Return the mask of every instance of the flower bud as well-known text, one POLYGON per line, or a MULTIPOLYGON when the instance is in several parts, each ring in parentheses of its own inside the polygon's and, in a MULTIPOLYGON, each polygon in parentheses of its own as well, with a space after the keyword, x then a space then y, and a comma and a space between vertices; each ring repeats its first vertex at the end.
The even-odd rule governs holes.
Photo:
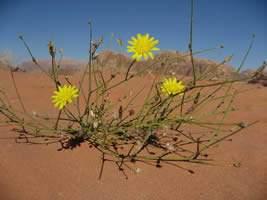
POLYGON ((52 49, 54 45, 52 41, 50 39, 49 44, 50 49, 52 46, 52 49))
POLYGON ((123 44, 121 39, 116 39, 117 42, 121 47, 123 44))
POLYGON ((228 62, 232 59, 233 55, 234 54, 227 56, 225 60, 225 62, 228 62))

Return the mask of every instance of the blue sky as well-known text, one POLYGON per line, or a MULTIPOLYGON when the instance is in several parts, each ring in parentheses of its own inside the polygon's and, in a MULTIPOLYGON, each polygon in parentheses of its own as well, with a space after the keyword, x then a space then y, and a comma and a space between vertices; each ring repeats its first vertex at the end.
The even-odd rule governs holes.
MULTIPOLYGON (((127 40, 139 33, 143 34, 148 33, 160 41, 157 46, 162 50, 177 50, 181 52, 188 51, 190 24, 190 0, 137 0, 133 1, 129 0, 88 0, 84 1, 74 0, 19 0, 1 0, 0 13, 0 52, 5 52, 12 51, 16 60, 20 63, 25 60, 30 59, 24 46, 17 36, 21 33, 28 44, 36 58, 45 59, 49 58, 48 47, 47 45, 52 36, 57 48, 63 48, 65 57, 80 60, 87 60, 88 56, 89 26, 87 23, 89 19, 93 26, 93 40, 97 40, 103 35, 104 41, 100 50, 107 49, 111 33, 116 34, 114 39, 118 38, 124 42, 124 53, 127 45, 127 40)), ((195 51, 219 46, 223 44, 226 48, 198 55, 200 57, 221 61, 227 56, 233 53, 234 57, 229 64, 236 68, 240 65, 250 43, 253 33, 256 34, 255 44, 243 68, 251 68, 260 66, 267 57, 267 0, 195 0, 193 47, 195 51)), ((114 40, 110 48, 114 50, 120 50, 118 45, 114 40)))

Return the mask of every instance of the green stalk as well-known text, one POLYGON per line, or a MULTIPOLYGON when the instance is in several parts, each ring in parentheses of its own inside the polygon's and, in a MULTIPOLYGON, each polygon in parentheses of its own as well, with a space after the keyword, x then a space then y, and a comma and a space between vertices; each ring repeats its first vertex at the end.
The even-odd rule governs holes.
POLYGON ((23 103, 21 99, 21 97, 18 91, 14 77, 12 70, 10 69, 11 76, 13 81, 13 84, 15 88, 16 94, 18 98, 22 108, 25 113, 26 113, 26 110, 23 103))
POLYGON ((196 77, 195 66, 193 56, 193 21, 194 17, 193 19, 194 11, 194 0, 191 0, 191 16, 190 31, 190 42, 189 47, 191 60, 193 72, 193 86, 197 85, 196 84, 196 77))

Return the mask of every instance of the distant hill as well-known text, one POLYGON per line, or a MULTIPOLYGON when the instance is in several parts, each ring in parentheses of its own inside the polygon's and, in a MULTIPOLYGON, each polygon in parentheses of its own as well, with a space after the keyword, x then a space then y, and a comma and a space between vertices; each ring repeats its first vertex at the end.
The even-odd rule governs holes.
MULTIPOLYGON (((136 72, 155 61, 162 59, 163 60, 155 64, 149 68, 149 72, 154 73, 160 73, 166 75, 174 75, 176 74, 188 76, 192 76, 193 74, 192 65, 190 57, 188 54, 175 51, 164 50, 164 51, 154 55, 156 59, 152 60, 150 59, 137 62, 134 65, 131 69, 131 72, 136 72)), ((226 64, 218 65, 215 61, 207 59, 202 58, 194 57, 195 68, 197 74, 200 74, 209 72, 206 79, 219 80, 224 80, 231 79, 236 72, 236 70, 231 66, 226 64)), ((94 65, 95 69, 101 69, 110 68, 114 69, 118 71, 126 71, 128 67, 133 60, 132 58, 125 54, 122 54, 115 51, 109 50, 104 50, 95 57, 94 61, 94 65)), ((82 62, 67 58, 63 58, 59 70, 60 74, 70 75, 79 72, 87 66, 87 62, 82 62)), ((22 71, 29 72, 41 72, 39 68, 30 60, 27 60, 22 63, 20 67, 22 71)), ((43 60, 39 59, 38 62, 42 67, 45 71, 51 71, 51 60, 43 60)), ((248 77, 253 74, 257 70, 250 69, 246 69, 240 73, 240 78, 248 77)), ((267 76, 267 72, 263 72, 266 74, 260 78, 256 80, 248 82, 251 83, 257 82, 259 83, 266 82, 261 80, 261 79, 265 80, 265 76, 267 76)))
MULTIPOLYGON (((176 51, 170 51, 166 50, 154 55, 156 56, 154 60, 149 59, 140 61, 134 64, 131 71, 138 71, 144 67, 159 59, 163 59, 163 61, 155 64, 149 69, 152 73, 171 74, 179 74, 188 76, 192 76, 193 74, 192 66, 190 57, 183 53, 176 51), (166 62, 165 59, 172 59, 166 62), (186 56, 187 57, 179 58, 178 57, 186 56)), ((207 72, 213 69, 215 70, 209 74, 209 77, 214 77, 217 79, 231 79, 236 71, 234 68, 228 65, 224 64, 216 68, 216 62, 211 60, 200 58, 194 57, 196 72, 199 74, 205 72, 207 72)), ((126 55, 118 53, 114 51, 108 50, 103 50, 97 57, 95 64, 97 68, 104 68, 108 67, 115 68, 121 67, 123 68, 127 68, 133 60, 133 59, 126 55)))
MULTIPOLYGON (((87 65, 87 62, 82 62, 67 58, 63 58, 59 69, 59 73, 61 74, 70 75, 78 72, 87 65)), ((21 68, 27 72, 41 72, 41 70, 30 60, 26 60, 28 61, 24 61, 20 66, 21 68)), ((40 65, 45 71, 50 72, 51 70, 52 63, 51 60, 45 60, 37 59, 37 60, 40 65)), ((57 59, 57 63, 58 65, 58 61, 57 59)))

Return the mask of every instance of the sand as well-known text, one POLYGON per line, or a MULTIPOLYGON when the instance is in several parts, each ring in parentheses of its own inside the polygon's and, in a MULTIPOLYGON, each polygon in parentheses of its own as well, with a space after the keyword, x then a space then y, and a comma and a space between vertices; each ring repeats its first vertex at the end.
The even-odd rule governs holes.
MULTIPOLYGON (((257 85, 245 85, 245 89, 252 89, 240 95, 234 105, 243 106, 254 104, 265 104, 265 105, 250 107, 245 110, 236 112, 230 116, 230 120, 240 119, 241 121, 252 122, 256 120, 260 122, 231 137, 232 141, 224 142, 209 151, 209 156, 219 163, 230 164, 241 161, 241 167, 220 167, 177 162, 163 164, 161 168, 155 167, 155 163, 136 162, 133 166, 140 169, 137 174, 130 170, 125 170, 128 180, 114 163, 106 162, 101 180, 98 180, 100 168, 99 152, 84 143, 80 147, 69 150, 58 151, 60 144, 40 145, 29 145, 21 138, 17 143, 15 139, 20 133, 12 131, 12 126, 0 126, 0 199, 7 200, 114 200, 186 200, 198 199, 203 200, 223 200, 227 199, 240 200, 262 200, 267 199, 267 102, 267 88, 257 85)), ((18 87, 28 112, 46 113, 53 114, 57 112, 50 102, 50 97, 54 88, 53 84, 45 75, 31 74, 14 73, 18 87)), ((5 71, 0 71, 0 86, 4 86, 8 92, 12 103, 19 107, 12 83, 10 73, 5 71)), ((140 80, 132 80, 128 87, 134 88, 140 80)), ((113 96, 119 97, 121 93, 120 89, 113 91, 113 96)), ((78 77, 70 77, 70 81, 77 82, 78 77)), ((149 83, 152 78, 144 77, 149 83)))

